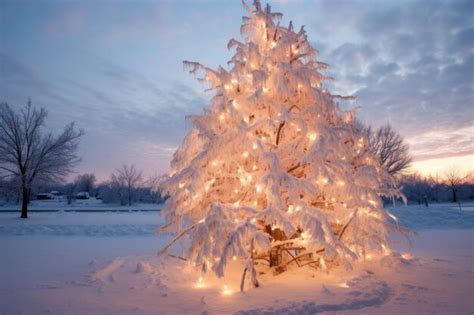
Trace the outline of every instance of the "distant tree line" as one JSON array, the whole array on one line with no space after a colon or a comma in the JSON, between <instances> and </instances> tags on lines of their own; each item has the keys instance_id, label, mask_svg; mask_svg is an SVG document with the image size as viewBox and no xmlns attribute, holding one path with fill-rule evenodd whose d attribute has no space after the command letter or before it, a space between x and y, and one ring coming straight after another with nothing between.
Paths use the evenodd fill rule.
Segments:
<instances>
[{"instance_id":1,"label":"distant tree line","mask_svg":"<svg viewBox=\"0 0 474 315\"><path fill-rule=\"evenodd\" d=\"M67 124L57 136L43 131L47 114L43 108L36 109L29 100L27 105L17 111L5 103L0 103L0 202L22 204L21 217L26 218L29 201L37 194L54 192L59 197L66 198L69 203L73 203L78 196L90 196L104 202L130 206L134 203L162 203L165 199L158 189L161 177L155 176L145 180L142 175L142 171L137 169L134 165L123 165L112 173L108 181L98 183L94 174L81 174L69 182L65 182L65 178L80 160L76 154L78 143L84 132L75 128L74 123ZM441 176L424 177L417 174L405 174L412 160L408 146L401 135L389 124L375 129L360 122L355 125L367 138L369 149L387 171L397 179L402 191L407 197L409 201L427 205L431 202L456 202L474 199L474 178L460 175L454 168Z\"/></svg>"},{"instance_id":2,"label":"distant tree line","mask_svg":"<svg viewBox=\"0 0 474 315\"><path fill-rule=\"evenodd\" d=\"M427 205L433 202L458 202L470 200L474 200L474 180L473 176L462 176L454 169L450 169L441 176L422 176L418 174L402 175L399 180L402 191L406 196L409 202Z\"/></svg>"},{"instance_id":3,"label":"distant tree line","mask_svg":"<svg viewBox=\"0 0 474 315\"><path fill-rule=\"evenodd\" d=\"M155 188L158 177L153 177L147 180L143 180L139 171L133 166L124 165L113 173L110 180L98 183L94 174L90 173L82 174L75 177L75 179L69 182L61 182L39 181L32 185L29 199L34 200L37 194L55 192L55 198L67 200L68 205L76 202L77 195L81 193L87 193L93 199L97 199L108 204L119 204L125 206L130 206L136 203L163 203L165 199L159 190ZM18 187L18 183L13 182L15 179L9 180L0 180L0 201L8 203L19 203L22 197L22 191Z\"/></svg>"}]
</instances>

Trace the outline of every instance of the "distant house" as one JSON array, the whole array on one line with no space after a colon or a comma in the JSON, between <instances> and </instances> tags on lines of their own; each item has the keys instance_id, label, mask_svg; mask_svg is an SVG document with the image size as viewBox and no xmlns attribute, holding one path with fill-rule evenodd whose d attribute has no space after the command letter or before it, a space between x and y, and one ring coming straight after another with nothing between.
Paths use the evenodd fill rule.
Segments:
<instances>
[{"instance_id":1,"label":"distant house","mask_svg":"<svg viewBox=\"0 0 474 315\"><path fill-rule=\"evenodd\" d=\"M37 194L36 195L36 199L39 200L48 200L55 199L55 196L53 194L49 193L39 193Z\"/></svg>"},{"instance_id":2,"label":"distant house","mask_svg":"<svg viewBox=\"0 0 474 315\"><path fill-rule=\"evenodd\" d=\"M76 195L76 199L89 199L90 197L89 193L87 192L78 192Z\"/></svg>"}]
</instances>

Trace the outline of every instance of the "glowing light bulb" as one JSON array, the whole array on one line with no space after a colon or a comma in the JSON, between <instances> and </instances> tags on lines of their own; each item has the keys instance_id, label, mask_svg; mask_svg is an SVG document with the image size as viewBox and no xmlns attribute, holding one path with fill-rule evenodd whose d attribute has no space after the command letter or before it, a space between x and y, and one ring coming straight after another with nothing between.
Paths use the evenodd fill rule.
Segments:
<instances>
[{"instance_id":1,"label":"glowing light bulb","mask_svg":"<svg viewBox=\"0 0 474 315\"><path fill-rule=\"evenodd\" d=\"M234 255L232 258L233 261L236 261L237 259L238 258Z\"/></svg>"},{"instance_id":2,"label":"glowing light bulb","mask_svg":"<svg viewBox=\"0 0 474 315\"><path fill-rule=\"evenodd\" d=\"M199 278L195 285L194 286L194 287L199 289L202 288L206 287L206 285L205 285L203 277L199 277Z\"/></svg>"},{"instance_id":3,"label":"glowing light bulb","mask_svg":"<svg viewBox=\"0 0 474 315\"><path fill-rule=\"evenodd\" d=\"M305 231L301 233L301 238L300 238L303 243L305 243L309 240L311 239L311 234L306 231Z\"/></svg>"},{"instance_id":4,"label":"glowing light bulb","mask_svg":"<svg viewBox=\"0 0 474 315\"><path fill-rule=\"evenodd\" d=\"M315 141L317 137L317 133L313 132L311 132L306 136L308 137L310 141Z\"/></svg>"},{"instance_id":5,"label":"glowing light bulb","mask_svg":"<svg viewBox=\"0 0 474 315\"><path fill-rule=\"evenodd\" d=\"M232 295L233 291L226 285L223 286L222 295L227 296Z\"/></svg>"},{"instance_id":6,"label":"glowing light bulb","mask_svg":"<svg viewBox=\"0 0 474 315\"><path fill-rule=\"evenodd\" d=\"M245 152L242 153L242 155L244 158L248 158L249 154L246 150Z\"/></svg>"},{"instance_id":7,"label":"glowing light bulb","mask_svg":"<svg viewBox=\"0 0 474 315\"><path fill-rule=\"evenodd\" d=\"M258 202L256 200L253 202L254 206L257 206L258 204Z\"/></svg>"}]
</instances>

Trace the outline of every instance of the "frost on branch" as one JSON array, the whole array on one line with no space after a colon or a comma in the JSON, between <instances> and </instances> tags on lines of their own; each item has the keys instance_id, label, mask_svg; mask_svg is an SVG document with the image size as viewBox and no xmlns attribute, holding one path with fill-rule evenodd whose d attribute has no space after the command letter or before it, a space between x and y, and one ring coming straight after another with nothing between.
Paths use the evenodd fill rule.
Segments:
<instances>
[{"instance_id":1,"label":"frost on branch","mask_svg":"<svg viewBox=\"0 0 474 315\"><path fill-rule=\"evenodd\" d=\"M244 17L241 29L243 41L229 40L228 48L237 50L229 62L230 70L220 68L216 71L194 62L184 61L185 67L193 74L202 74L201 81L206 82L215 94L204 115L190 117L193 128L174 155L170 177L164 182L164 190L170 195L163 213L166 219L166 230L178 233L172 244L179 239L188 239L182 243L187 254L186 258L205 272L210 270L223 277L228 260L241 260L256 286L256 265L266 264L278 273L293 265L301 266L306 264L323 269L340 264L349 268L354 261L365 258L369 253L388 251L388 231L397 227L389 223L390 213L384 209L380 196L401 197L393 179L379 164L369 151L366 138L355 128L355 110L342 112L336 102L352 98L332 94L321 85L328 79L320 72L329 66L316 60L317 52L308 41L303 27L295 33L291 22L288 27L280 26L281 13L272 13L268 4L265 8L256 0L253 9L243 3L250 17Z\"/></svg>"}]
</instances>

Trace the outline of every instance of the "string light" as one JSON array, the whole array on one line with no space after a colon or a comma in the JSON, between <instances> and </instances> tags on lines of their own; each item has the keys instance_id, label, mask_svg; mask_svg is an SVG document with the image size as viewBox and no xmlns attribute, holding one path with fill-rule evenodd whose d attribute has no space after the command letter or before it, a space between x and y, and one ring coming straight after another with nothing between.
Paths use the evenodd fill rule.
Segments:
<instances>
[{"instance_id":1,"label":"string light","mask_svg":"<svg viewBox=\"0 0 474 315\"><path fill-rule=\"evenodd\" d=\"M222 295L227 296L232 295L233 291L226 285L223 286Z\"/></svg>"},{"instance_id":2,"label":"string light","mask_svg":"<svg viewBox=\"0 0 474 315\"><path fill-rule=\"evenodd\" d=\"M206 283L205 285L202 275L198 280L194 286L194 287L199 289L202 288L206 287Z\"/></svg>"}]
</instances>

